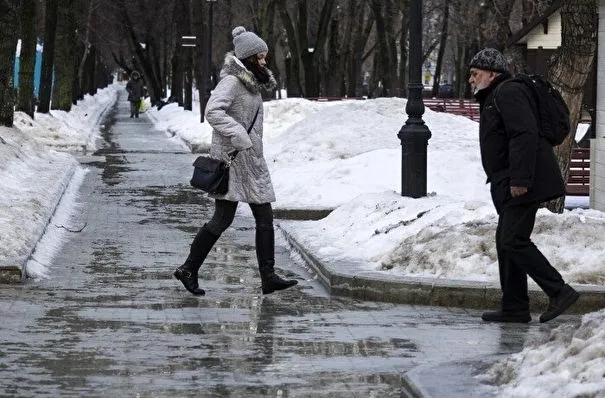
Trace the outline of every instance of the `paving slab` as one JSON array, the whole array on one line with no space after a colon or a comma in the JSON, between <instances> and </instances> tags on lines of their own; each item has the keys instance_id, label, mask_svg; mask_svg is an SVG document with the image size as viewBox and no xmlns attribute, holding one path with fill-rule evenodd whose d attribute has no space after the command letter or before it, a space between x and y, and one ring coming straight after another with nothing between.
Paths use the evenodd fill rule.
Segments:
<instances>
[{"instance_id":1,"label":"paving slab","mask_svg":"<svg viewBox=\"0 0 605 398\"><path fill-rule=\"evenodd\" d=\"M565 322L579 322L579 316L563 316L550 324L496 325L478 321L480 312L474 309L403 304L332 295L322 282L323 276L291 251L282 234L277 235L276 257L278 273L300 281L296 287L266 296L262 296L254 249L254 221L245 205L241 205L235 221L218 242L200 271L200 284L208 293L203 297L192 297L170 274L183 262L193 236L212 213L212 201L188 185L194 153L163 131L156 131L144 114L138 119L128 119L128 103L123 92L103 134L104 141L97 153L78 159L89 170L79 191L76 210L69 222L71 232L48 265L49 278L0 287L0 397L18 397L402 397L408 389L407 373L424 366L423 380L415 379L420 389L443 378L440 365L447 364L450 381L468 376L468 359L497 357L522 350L526 341L546 337L553 328ZM462 389L474 394L472 384Z\"/></svg>"}]
</instances>

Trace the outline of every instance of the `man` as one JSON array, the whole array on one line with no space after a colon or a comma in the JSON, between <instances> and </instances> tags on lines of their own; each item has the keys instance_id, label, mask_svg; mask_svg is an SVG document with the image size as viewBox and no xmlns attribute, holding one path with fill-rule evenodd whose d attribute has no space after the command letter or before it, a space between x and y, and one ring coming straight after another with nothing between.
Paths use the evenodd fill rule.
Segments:
<instances>
[{"instance_id":1,"label":"man","mask_svg":"<svg viewBox=\"0 0 605 398\"><path fill-rule=\"evenodd\" d=\"M130 103L130 118L139 118L139 111L141 102L141 98L143 97L145 88L139 72L135 70L132 72L131 77L126 86L126 89L128 93L128 100Z\"/></svg>"},{"instance_id":2,"label":"man","mask_svg":"<svg viewBox=\"0 0 605 398\"><path fill-rule=\"evenodd\" d=\"M487 48L478 52L471 60L469 84L475 97L480 104L480 148L483 168L491 185L491 196L499 218L496 233L496 244L502 293L501 310L483 313L482 320L496 322L530 322L527 276L528 274L550 298L548 308L540 317L540 322L546 322L562 314L578 299L579 294L563 280L561 276L532 242L530 238L534 226L536 213L541 203L564 195L564 184L552 146L540 136L537 106L529 87L520 82L506 80L511 77L504 57L497 49Z\"/></svg>"}]
</instances>

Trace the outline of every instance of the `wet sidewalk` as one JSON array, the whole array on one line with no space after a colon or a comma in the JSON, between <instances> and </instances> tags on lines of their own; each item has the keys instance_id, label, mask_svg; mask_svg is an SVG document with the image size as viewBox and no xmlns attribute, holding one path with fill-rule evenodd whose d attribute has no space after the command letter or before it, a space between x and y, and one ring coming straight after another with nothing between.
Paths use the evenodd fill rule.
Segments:
<instances>
[{"instance_id":1,"label":"wet sidewalk","mask_svg":"<svg viewBox=\"0 0 605 398\"><path fill-rule=\"evenodd\" d=\"M154 128L144 114L140 119L129 119L125 92L121 96L103 134L104 143L96 154L79 159L89 171L80 189L79 205L69 227L73 231L49 268L51 278L18 285L3 285L0 289L0 396L37 397L344 397L459 396L488 395L494 390L471 377L500 355L520 351L526 341L544 339L551 329L561 324L496 325L479 322L479 311L457 308L402 305L330 296L313 270L295 256L291 256L285 239L279 236L276 258L280 274L300 280L297 287L262 297L254 249L254 222L246 205L241 205L234 224L220 239L200 272L200 284L208 294L200 298L189 295L170 274L184 259L193 236L212 211L212 201L188 185L194 157L183 143ZM580 317L566 316L565 321L578 322Z\"/></svg>"}]
</instances>

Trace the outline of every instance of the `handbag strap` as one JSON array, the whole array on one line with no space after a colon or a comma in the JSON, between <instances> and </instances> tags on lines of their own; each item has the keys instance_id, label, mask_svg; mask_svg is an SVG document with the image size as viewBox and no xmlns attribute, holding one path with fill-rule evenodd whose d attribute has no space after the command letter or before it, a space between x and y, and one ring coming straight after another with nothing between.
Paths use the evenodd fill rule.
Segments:
<instances>
[{"instance_id":1,"label":"handbag strap","mask_svg":"<svg viewBox=\"0 0 605 398\"><path fill-rule=\"evenodd\" d=\"M247 131L247 132L249 135L257 119L260 109L260 104L253 119L253 120L250 126ZM239 152L239 150L235 150L228 154L231 161L233 161Z\"/></svg>"}]
</instances>

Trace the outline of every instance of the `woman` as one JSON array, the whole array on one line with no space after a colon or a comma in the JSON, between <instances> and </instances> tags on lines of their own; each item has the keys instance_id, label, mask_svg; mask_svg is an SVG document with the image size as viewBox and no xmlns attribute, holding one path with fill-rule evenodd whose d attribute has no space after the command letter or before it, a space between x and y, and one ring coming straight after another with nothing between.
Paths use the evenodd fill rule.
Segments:
<instances>
[{"instance_id":1,"label":"woman","mask_svg":"<svg viewBox=\"0 0 605 398\"><path fill-rule=\"evenodd\" d=\"M297 280L284 280L274 273L274 239L273 216L271 204L275 198L270 176L263 154L263 107L261 89L270 90L275 89L276 83L271 72L266 66L265 58L268 50L266 43L255 34L247 31L242 27L236 27L232 32L235 51L227 54L221 73L221 80L213 91L206 106L205 116L213 131L210 156L219 159L224 158L230 151L239 150L238 154L231 166L228 192L223 195L211 195L215 200L215 210L211 220L201 227L191 245L190 253L184 264L176 269L174 276L183 283L184 287L194 295L204 295L205 291L198 286L198 271L211 249L224 231L231 225L239 202L244 202L250 205L256 224L256 232L255 243L263 294L267 294L296 285Z\"/></svg>"}]
</instances>

